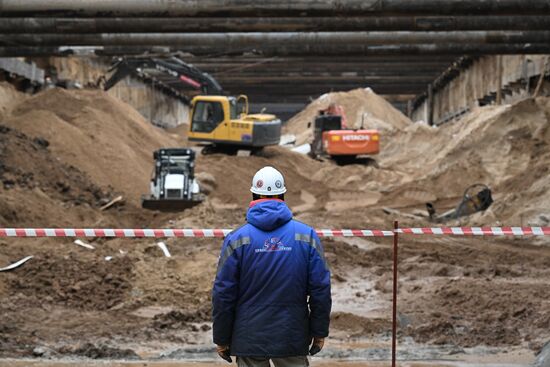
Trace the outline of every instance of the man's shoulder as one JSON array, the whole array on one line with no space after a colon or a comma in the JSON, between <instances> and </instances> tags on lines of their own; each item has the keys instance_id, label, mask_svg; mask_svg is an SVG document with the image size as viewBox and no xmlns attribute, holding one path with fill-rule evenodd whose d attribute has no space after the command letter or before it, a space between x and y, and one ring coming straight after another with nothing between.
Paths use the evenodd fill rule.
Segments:
<instances>
[{"instance_id":1,"label":"man's shoulder","mask_svg":"<svg viewBox=\"0 0 550 367\"><path fill-rule=\"evenodd\" d=\"M292 219L291 221L294 225L295 231L300 233L309 234L310 232L314 232L314 229L309 225L295 219Z\"/></svg>"},{"instance_id":2,"label":"man's shoulder","mask_svg":"<svg viewBox=\"0 0 550 367\"><path fill-rule=\"evenodd\" d=\"M240 238L245 237L254 236L255 232L261 231L249 223L244 223L244 224L230 232L227 236L227 240L231 242ZM309 235L315 231L311 226L295 219L291 219L291 220L281 227L278 228L286 227L286 230L293 228L296 233L305 234ZM289 224L291 227L289 228Z\"/></svg>"},{"instance_id":3,"label":"man's shoulder","mask_svg":"<svg viewBox=\"0 0 550 367\"><path fill-rule=\"evenodd\" d=\"M228 234L226 238L230 240L238 238L249 234L252 226L248 223L245 223L233 230Z\"/></svg>"}]
</instances>

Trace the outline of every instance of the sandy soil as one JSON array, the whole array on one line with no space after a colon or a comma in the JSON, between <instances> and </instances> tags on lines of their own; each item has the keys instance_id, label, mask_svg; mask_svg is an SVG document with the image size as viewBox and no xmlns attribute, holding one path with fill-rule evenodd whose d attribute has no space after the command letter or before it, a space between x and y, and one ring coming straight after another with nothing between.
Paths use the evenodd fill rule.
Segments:
<instances>
[{"instance_id":1,"label":"sandy soil","mask_svg":"<svg viewBox=\"0 0 550 367\"><path fill-rule=\"evenodd\" d=\"M426 220L384 214L385 205L409 213L424 214L424 202L432 200L439 212L457 204L465 186L480 181L492 187L496 201L488 211L446 224L453 225L549 225L550 99L529 100L510 106L481 108L454 124L435 129L422 125L394 125L389 121L377 167L358 165L338 166L333 163L316 161L281 148L269 148L260 156L247 157L215 155L198 158L197 170L211 190L205 203L182 213L170 214L140 210L139 195L146 192L154 148L167 145L181 145L177 135L152 127L128 106L100 92L51 90L30 98L22 98L0 124L0 226L24 226L230 228L242 224L249 199L249 180L257 169L269 163L284 172L289 190L287 199L297 218L319 228L390 228L395 218L403 225L432 225ZM34 258L16 270L0 274L0 357L122 359L213 359L211 342L210 292L221 241L209 239L166 239L172 258L165 258L153 239L88 239L95 251L78 246L69 239L4 239L0 239L0 267L32 254ZM550 335L550 240L546 238L479 238L402 236L400 245L399 288L399 355L408 360L452 359L471 364L505 362L527 365ZM334 309L330 337L322 356L336 360L388 360L391 312L391 239L352 239L324 240L333 278ZM126 202L102 212L99 206L120 193Z\"/></svg>"},{"instance_id":2,"label":"sandy soil","mask_svg":"<svg viewBox=\"0 0 550 367\"><path fill-rule=\"evenodd\" d=\"M362 127L369 129L377 129L384 133L403 129L412 123L409 119L383 98L379 96L369 88L362 88L344 92L333 92L325 94L312 102L301 111L290 119L285 126L285 132L296 135L298 145L305 143L312 137L312 130L307 128L308 123L312 123L320 110L325 109L331 104L341 105L344 109L346 116L348 127L356 129Z\"/></svg>"}]
</instances>

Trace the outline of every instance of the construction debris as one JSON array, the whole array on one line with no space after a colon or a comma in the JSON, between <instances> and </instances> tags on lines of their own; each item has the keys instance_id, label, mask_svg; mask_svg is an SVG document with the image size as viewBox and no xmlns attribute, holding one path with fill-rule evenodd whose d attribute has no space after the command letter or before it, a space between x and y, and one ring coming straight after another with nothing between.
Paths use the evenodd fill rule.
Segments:
<instances>
[{"instance_id":1,"label":"construction debris","mask_svg":"<svg viewBox=\"0 0 550 367\"><path fill-rule=\"evenodd\" d=\"M171 255L168 249L166 244L163 242L157 242L157 246L161 249L165 257L171 257Z\"/></svg>"},{"instance_id":2,"label":"construction debris","mask_svg":"<svg viewBox=\"0 0 550 367\"><path fill-rule=\"evenodd\" d=\"M0 272L9 271L17 268L25 263L32 258L34 257L32 256L28 256L20 260L5 267L1 268L0 267Z\"/></svg>"},{"instance_id":3,"label":"construction debris","mask_svg":"<svg viewBox=\"0 0 550 367\"><path fill-rule=\"evenodd\" d=\"M108 209L114 205L123 201L123 196L119 195L104 205L100 207L100 210L103 211Z\"/></svg>"},{"instance_id":4,"label":"construction debris","mask_svg":"<svg viewBox=\"0 0 550 367\"><path fill-rule=\"evenodd\" d=\"M491 191L487 185L481 184L475 184L468 187L464 192L462 200L455 209L446 212L439 215L437 215L434 205L431 203L427 203L426 205L430 220L437 222L444 222L453 219L457 219L463 216L467 216L487 209L493 202Z\"/></svg>"},{"instance_id":5,"label":"construction debris","mask_svg":"<svg viewBox=\"0 0 550 367\"><path fill-rule=\"evenodd\" d=\"M78 239L74 241L75 244L88 249L94 250L95 248L95 247Z\"/></svg>"}]
</instances>

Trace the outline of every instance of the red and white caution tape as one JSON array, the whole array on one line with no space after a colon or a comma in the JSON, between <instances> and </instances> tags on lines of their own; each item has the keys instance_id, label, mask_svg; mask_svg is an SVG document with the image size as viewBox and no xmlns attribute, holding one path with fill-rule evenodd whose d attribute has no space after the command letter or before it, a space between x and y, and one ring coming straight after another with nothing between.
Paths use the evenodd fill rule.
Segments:
<instances>
[{"instance_id":1,"label":"red and white caution tape","mask_svg":"<svg viewBox=\"0 0 550 367\"><path fill-rule=\"evenodd\" d=\"M369 230L347 229L320 229L316 231L317 235L321 237L380 237L393 236L393 231L381 230Z\"/></svg>"},{"instance_id":2,"label":"red and white caution tape","mask_svg":"<svg viewBox=\"0 0 550 367\"><path fill-rule=\"evenodd\" d=\"M157 238L180 237L224 237L233 230L229 229L74 229L52 228L0 228L0 237L108 237L131 238ZM434 227L432 228L400 228L396 230L337 229L321 229L316 231L320 237L391 237L395 233L422 235L463 235L486 236L500 236L504 235L517 236L533 235L538 236L550 235L550 227Z\"/></svg>"},{"instance_id":3,"label":"red and white caution tape","mask_svg":"<svg viewBox=\"0 0 550 367\"><path fill-rule=\"evenodd\" d=\"M0 228L0 237L110 237L133 238L141 238L145 237L156 238L179 237L224 237L233 230L229 229L75 229L53 228ZM332 229L322 229L316 231L319 236L324 237L374 237L393 236L393 231L374 230Z\"/></svg>"},{"instance_id":4,"label":"red and white caution tape","mask_svg":"<svg viewBox=\"0 0 550 367\"><path fill-rule=\"evenodd\" d=\"M432 228L402 228L395 230L399 233L407 234L424 235L462 235L485 236L501 236L505 235L514 236L521 236L530 235L541 236L550 235L550 227L436 227Z\"/></svg>"},{"instance_id":5,"label":"red and white caution tape","mask_svg":"<svg viewBox=\"0 0 550 367\"><path fill-rule=\"evenodd\" d=\"M132 238L140 238L147 237L156 238L179 237L224 237L233 230L229 229L75 229L53 228L0 228L0 237L109 237Z\"/></svg>"}]
</instances>

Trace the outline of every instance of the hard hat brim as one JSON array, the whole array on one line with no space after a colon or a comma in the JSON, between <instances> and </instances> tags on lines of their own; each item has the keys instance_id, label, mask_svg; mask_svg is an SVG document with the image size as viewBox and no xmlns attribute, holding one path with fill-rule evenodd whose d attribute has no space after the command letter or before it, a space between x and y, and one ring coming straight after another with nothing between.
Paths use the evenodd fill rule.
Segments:
<instances>
[{"instance_id":1,"label":"hard hat brim","mask_svg":"<svg viewBox=\"0 0 550 367\"><path fill-rule=\"evenodd\" d=\"M272 196L279 195L286 193L287 191L286 187L283 187L283 188L271 191L259 190L253 187L251 187L250 191L255 194L260 195Z\"/></svg>"}]
</instances>

